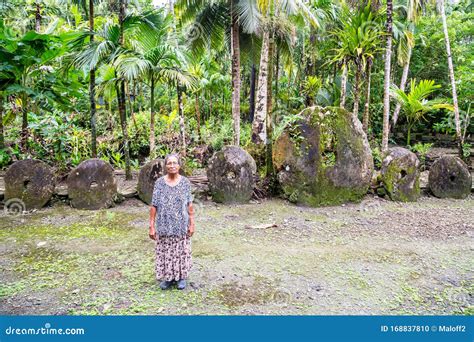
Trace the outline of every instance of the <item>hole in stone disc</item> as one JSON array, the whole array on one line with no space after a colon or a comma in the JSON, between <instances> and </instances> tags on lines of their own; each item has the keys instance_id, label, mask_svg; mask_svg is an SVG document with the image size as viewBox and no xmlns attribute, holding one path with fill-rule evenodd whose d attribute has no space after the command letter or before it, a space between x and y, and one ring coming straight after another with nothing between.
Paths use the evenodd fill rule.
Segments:
<instances>
[{"instance_id":1,"label":"hole in stone disc","mask_svg":"<svg viewBox=\"0 0 474 342\"><path fill-rule=\"evenodd\" d=\"M231 171L229 171L226 175L227 179L230 180L235 180L236 176L235 172Z\"/></svg>"},{"instance_id":2,"label":"hole in stone disc","mask_svg":"<svg viewBox=\"0 0 474 342\"><path fill-rule=\"evenodd\" d=\"M95 189L99 186L97 182L93 181L92 183L91 181L90 187L91 189Z\"/></svg>"},{"instance_id":3,"label":"hole in stone disc","mask_svg":"<svg viewBox=\"0 0 474 342\"><path fill-rule=\"evenodd\" d=\"M400 178L404 178L407 174L407 172L405 170L401 170L400 173Z\"/></svg>"},{"instance_id":4,"label":"hole in stone disc","mask_svg":"<svg viewBox=\"0 0 474 342\"><path fill-rule=\"evenodd\" d=\"M455 179L455 176L454 175L450 175L450 178L449 178L452 183Z\"/></svg>"},{"instance_id":5,"label":"hole in stone disc","mask_svg":"<svg viewBox=\"0 0 474 342\"><path fill-rule=\"evenodd\" d=\"M24 180L23 183L24 189L28 189L28 188L30 184L30 180L28 179L26 180Z\"/></svg>"}]
</instances>

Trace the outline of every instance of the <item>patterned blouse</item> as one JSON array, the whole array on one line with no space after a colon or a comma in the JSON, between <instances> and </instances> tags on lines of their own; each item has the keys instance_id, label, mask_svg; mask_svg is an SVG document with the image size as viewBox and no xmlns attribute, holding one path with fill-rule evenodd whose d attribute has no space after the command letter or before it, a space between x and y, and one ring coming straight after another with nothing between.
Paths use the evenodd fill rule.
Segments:
<instances>
[{"instance_id":1,"label":"patterned blouse","mask_svg":"<svg viewBox=\"0 0 474 342\"><path fill-rule=\"evenodd\" d=\"M192 202L191 185L190 180L183 175L176 185L172 186L169 185L165 182L164 175L156 180L152 197L152 205L157 208L155 226L158 236L183 236L187 234L189 223L188 205Z\"/></svg>"}]
</instances>

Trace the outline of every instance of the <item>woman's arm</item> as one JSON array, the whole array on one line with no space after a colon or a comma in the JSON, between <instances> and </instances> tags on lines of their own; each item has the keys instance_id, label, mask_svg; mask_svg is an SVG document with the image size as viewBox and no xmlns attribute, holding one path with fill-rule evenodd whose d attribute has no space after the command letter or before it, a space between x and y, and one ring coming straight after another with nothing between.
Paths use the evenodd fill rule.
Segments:
<instances>
[{"instance_id":1,"label":"woman's arm","mask_svg":"<svg viewBox=\"0 0 474 342\"><path fill-rule=\"evenodd\" d=\"M191 201L188 206L189 220L188 235L190 238L193 234L195 229L194 218L194 209Z\"/></svg>"},{"instance_id":2,"label":"woman's arm","mask_svg":"<svg viewBox=\"0 0 474 342\"><path fill-rule=\"evenodd\" d=\"M150 208L149 230L149 237L154 240L156 240L155 221L157 208L156 207L152 205Z\"/></svg>"}]
</instances>

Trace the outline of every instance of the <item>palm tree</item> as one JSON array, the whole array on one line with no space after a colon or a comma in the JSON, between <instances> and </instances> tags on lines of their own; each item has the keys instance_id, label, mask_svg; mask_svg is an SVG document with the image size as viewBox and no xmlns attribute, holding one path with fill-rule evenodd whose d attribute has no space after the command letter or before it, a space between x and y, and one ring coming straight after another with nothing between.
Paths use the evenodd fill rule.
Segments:
<instances>
[{"instance_id":1,"label":"palm tree","mask_svg":"<svg viewBox=\"0 0 474 342\"><path fill-rule=\"evenodd\" d=\"M96 69L92 68L89 73L89 89L90 111L91 138L91 149L92 157L95 158L97 157L97 145L96 122L96 113L95 90L95 70ZM94 0L89 0L89 28L92 33L94 30ZM93 42L94 38L93 34L90 35L90 41Z\"/></svg>"},{"instance_id":2,"label":"palm tree","mask_svg":"<svg viewBox=\"0 0 474 342\"><path fill-rule=\"evenodd\" d=\"M271 87L273 66L272 62L275 49L275 41L278 35L285 41L285 36L290 36L294 27L290 19L297 17L305 19L311 25L316 28L321 26L319 20L304 2L295 0L286 1L280 0L257 0L259 12L259 14L254 15L253 27L257 27L262 37L262 44L259 71L258 73L256 103L254 119L252 126L252 141L257 144L264 144L271 145L271 121L272 102ZM269 155L268 147L267 149L267 155Z\"/></svg>"},{"instance_id":3,"label":"palm tree","mask_svg":"<svg viewBox=\"0 0 474 342\"><path fill-rule=\"evenodd\" d=\"M125 160L125 172L127 181L132 179L130 163L130 150L128 132L127 126L126 109L126 105L125 101L126 97L125 88L125 79L119 78L116 84L116 88L120 121L122 131L124 148ZM124 24L126 12L126 5L125 0L119 0L119 11L118 18L119 32L117 49L123 49L125 45L124 28Z\"/></svg>"},{"instance_id":4,"label":"palm tree","mask_svg":"<svg viewBox=\"0 0 474 342\"><path fill-rule=\"evenodd\" d=\"M418 22L423 6L423 0L407 0L406 11L407 29L404 30L399 40L399 45L397 57L398 57L398 63L403 66L402 76L400 82L400 89L405 89L409 70L412 52L415 40L414 37L416 23ZM400 103L397 103L392 118L392 128L396 125L401 107Z\"/></svg>"},{"instance_id":5,"label":"palm tree","mask_svg":"<svg viewBox=\"0 0 474 342\"><path fill-rule=\"evenodd\" d=\"M96 94L95 84L96 80L96 71L93 67L89 72L89 91L90 113L91 140L91 153L93 158L97 158L97 145L96 112L96 102L95 98ZM98 2L98 0L88 0L88 9L89 29L91 33L94 32L94 2ZM73 2L80 6L86 10L86 0L74 0ZM94 40L94 34L90 34L89 41L92 43Z\"/></svg>"},{"instance_id":6,"label":"palm tree","mask_svg":"<svg viewBox=\"0 0 474 342\"><path fill-rule=\"evenodd\" d=\"M204 45L215 45L217 41L221 40L225 33L230 32L232 67L231 65L232 102L233 134L233 143L238 146L240 143L240 95L241 91L240 50L240 40L239 35L241 23L246 23L252 20L255 13L252 9L254 0L222 0L214 1L192 0L178 0L176 6L183 11L181 19L184 23L193 21L191 28L197 31L199 36L190 40L195 49L202 49Z\"/></svg>"},{"instance_id":7,"label":"palm tree","mask_svg":"<svg viewBox=\"0 0 474 342\"><path fill-rule=\"evenodd\" d=\"M456 84L453 64L450 43L445 10L445 0L437 0L439 9L441 16L442 22L448 61L449 77L451 82L452 92L455 123L456 133L456 138L458 142L459 152L460 156L462 156L462 148L464 141L463 137L461 133L461 128L459 110L456 88Z\"/></svg>"},{"instance_id":8,"label":"palm tree","mask_svg":"<svg viewBox=\"0 0 474 342\"><path fill-rule=\"evenodd\" d=\"M183 53L178 49L180 48L175 41L173 34L169 34L169 29L171 25L171 17L164 15L162 11L156 11L147 15L147 20L151 25L147 26L143 25L134 30L130 35L133 40L133 49L130 49L117 59L117 68L119 75L121 75L129 82L135 82L141 79L150 87L150 135L149 139L150 149L150 155L154 157L155 147L155 117L156 113L155 104L155 94L156 86L161 82L166 82L172 84L180 85L191 89L194 87L194 79L182 66L182 62L179 57Z\"/></svg>"},{"instance_id":9,"label":"palm tree","mask_svg":"<svg viewBox=\"0 0 474 342\"><path fill-rule=\"evenodd\" d=\"M401 106L401 108L406 118L408 127L407 136L407 146L410 146L410 138L411 130L418 121L424 118L424 113L437 109L444 109L453 110L453 105L442 103L438 100L426 100L435 90L440 88L440 85L435 85L434 80L421 80L417 85L415 79L412 79L410 83L410 90L408 94L402 89L394 85L391 88L391 94L394 98Z\"/></svg>"},{"instance_id":10,"label":"palm tree","mask_svg":"<svg viewBox=\"0 0 474 342\"><path fill-rule=\"evenodd\" d=\"M290 19L296 18L303 19L314 27L320 27L319 21L306 4L300 1L294 0L289 1L277 0L265 1L267 0L257 0L258 8L258 12L253 16L254 20L252 22L253 29L260 33L262 40L261 52L256 92L256 100L255 111L252 126L252 142L257 145L265 145L266 175L273 175L272 150L272 132L273 128L272 124L272 90L273 60L274 52L278 49L285 43L289 50L288 42L293 40L295 26ZM245 31L251 32L250 28ZM280 44L276 45L279 40Z\"/></svg>"},{"instance_id":11,"label":"palm tree","mask_svg":"<svg viewBox=\"0 0 474 342\"><path fill-rule=\"evenodd\" d=\"M200 103L199 98L206 86L209 82L205 74L205 66L202 60L195 60L189 67L189 71L192 76L196 78L199 82L194 92L195 109L197 126L198 136L198 143L200 143L202 139L201 132L201 114Z\"/></svg>"},{"instance_id":12,"label":"palm tree","mask_svg":"<svg viewBox=\"0 0 474 342\"><path fill-rule=\"evenodd\" d=\"M369 114L370 108L371 86L371 76L372 72L373 58L369 57L367 61L365 72L365 79L366 85L365 100L363 116L362 123L364 131L367 135L369 131L370 117L370 112Z\"/></svg>"},{"instance_id":13,"label":"palm tree","mask_svg":"<svg viewBox=\"0 0 474 342\"><path fill-rule=\"evenodd\" d=\"M338 41L338 48L334 49L335 53L333 58L333 62L341 63L343 68L343 75L341 79L341 97L340 106L344 109L346 98L346 86L349 63L353 63L356 69L355 74L354 95L353 114L356 118L359 112L360 92L360 87L363 70L367 70L367 65L372 63L372 61L379 49L379 37L380 33L377 20L377 12L373 11L370 2L366 6L354 10L345 6L341 14L341 27L335 30L334 34L336 41Z\"/></svg>"},{"instance_id":14,"label":"palm tree","mask_svg":"<svg viewBox=\"0 0 474 342\"><path fill-rule=\"evenodd\" d=\"M239 16L236 10L237 0L230 0L231 31L231 45L232 67L231 66L232 74L232 113L234 134L233 135L233 145L240 146L240 100L241 86L240 53L239 20Z\"/></svg>"},{"instance_id":15,"label":"palm tree","mask_svg":"<svg viewBox=\"0 0 474 342\"><path fill-rule=\"evenodd\" d=\"M130 156L126 112L126 106L125 83L127 80L127 74L123 72L122 63L133 49L133 44L127 40L135 40L133 33L137 30L145 32L149 32L154 29L154 25L150 18L154 16L154 12L148 12L136 15L125 13L126 7L125 0L120 0L119 5L119 20L117 24L110 20L103 25L102 29L94 33L88 31L81 34L74 42L75 45L81 45L91 34L95 34L96 39L91 42L81 51L76 56L73 63L87 72L103 64L109 64L113 66L116 74L114 78L119 114L124 150L126 170L126 179L131 179Z\"/></svg>"},{"instance_id":16,"label":"palm tree","mask_svg":"<svg viewBox=\"0 0 474 342\"><path fill-rule=\"evenodd\" d=\"M392 0L387 0L386 7L386 42L385 55L384 78L384 87L383 110L383 117L382 140L382 145L381 147L382 153L386 153L388 149L389 124L390 104L390 82L391 66L392 44L392 24L393 4Z\"/></svg>"}]
</instances>

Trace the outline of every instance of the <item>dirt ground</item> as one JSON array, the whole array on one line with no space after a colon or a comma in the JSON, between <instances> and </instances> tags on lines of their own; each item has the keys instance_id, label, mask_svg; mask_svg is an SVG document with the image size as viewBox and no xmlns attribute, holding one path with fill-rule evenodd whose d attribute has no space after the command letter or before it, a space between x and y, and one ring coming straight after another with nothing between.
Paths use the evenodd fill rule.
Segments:
<instances>
[{"instance_id":1,"label":"dirt ground","mask_svg":"<svg viewBox=\"0 0 474 342\"><path fill-rule=\"evenodd\" d=\"M64 314L68 315L99 314L185 315L190 314L294 315L437 314L474 314L474 248L474 199L472 195L466 200L443 200L425 196L415 203L396 203L368 196L360 203L320 208L300 207L279 199L274 199L242 205L220 205L209 202L196 202L196 233L192 240L193 266L187 290L160 290L154 272L154 242L148 238L148 207L136 199L130 199L111 209L96 211L81 211L59 204L35 212L17 216L0 213L0 314Z\"/></svg>"}]
</instances>

